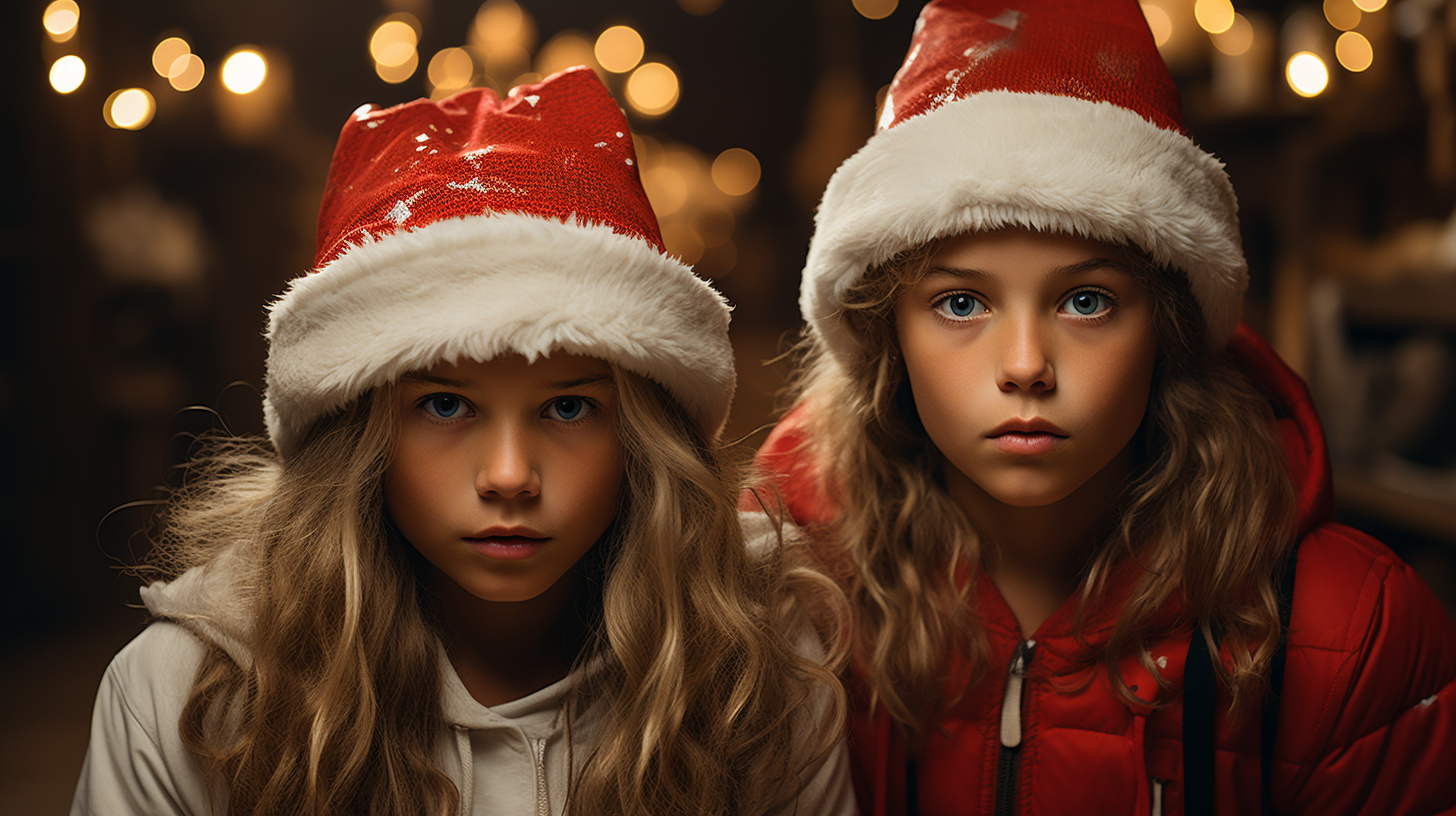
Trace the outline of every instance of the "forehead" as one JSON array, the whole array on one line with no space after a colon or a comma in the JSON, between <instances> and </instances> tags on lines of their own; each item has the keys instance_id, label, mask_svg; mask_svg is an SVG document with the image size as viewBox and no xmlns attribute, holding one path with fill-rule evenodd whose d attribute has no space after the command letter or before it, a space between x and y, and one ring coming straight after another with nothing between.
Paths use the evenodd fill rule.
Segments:
<instances>
[{"instance_id":1,"label":"forehead","mask_svg":"<svg viewBox=\"0 0 1456 816\"><path fill-rule=\"evenodd\" d=\"M1126 273L1130 271L1130 255L1126 248L1109 243L1061 233L1045 233L1019 228L1006 228L992 231L964 234L944 240L927 262L928 275L948 274L963 277L991 277L1009 273L1020 275L1036 272L1058 275L1073 274L1095 268L1103 268Z\"/></svg>"}]
</instances>

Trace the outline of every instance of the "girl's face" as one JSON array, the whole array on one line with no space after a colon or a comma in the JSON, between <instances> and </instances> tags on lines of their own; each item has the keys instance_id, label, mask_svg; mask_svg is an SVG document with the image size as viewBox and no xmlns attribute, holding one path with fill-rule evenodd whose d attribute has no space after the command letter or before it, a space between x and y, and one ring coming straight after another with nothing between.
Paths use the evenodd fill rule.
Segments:
<instances>
[{"instance_id":1,"label":"girl's face","mask_svg":"<svg viewBox=\"0 0 1456 816\"><path fill-rule=\"evenodd\" d=\"M530 363L516 354L483 362L443 364L402 377L397 392L401 419L395 456L385 475L385 506L404 537L443 574L475 597L499 603L535 599L562 578L606 531L614 517L624 466L623 451L618 437L616 392L610 366L599 359L560 354Z\"/></svg>"},{"instance_id":2,"label":"girl's face","mask_svg":"<svg viewBox=\"0 0 1456 816\"><path fill-rule=\"evenodd\" d=\"M1121 458L1142 421L1149 397L1156 352L1151 298L1128 272L1124 252L1112 245L1075 237L1010 228L949 239L931 260L927 276L900 296L895 307L898 335L918 413L929 436L946 460L945 478L953 496L972 486L1000 503L1015 506L1044 506L1063 500Z\"/></svg>"}]
</instances>

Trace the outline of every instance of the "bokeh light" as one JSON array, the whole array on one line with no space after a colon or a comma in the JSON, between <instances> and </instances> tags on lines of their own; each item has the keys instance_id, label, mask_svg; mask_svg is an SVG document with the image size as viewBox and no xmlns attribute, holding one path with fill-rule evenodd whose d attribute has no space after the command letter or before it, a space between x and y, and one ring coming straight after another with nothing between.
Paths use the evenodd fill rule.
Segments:
<instances>
[{"instance_id":1,"label":"bokeh light","mask_svg":"<svg viewBox=\"0 0 1456 816\"><path fill-rule=\"evenodd\" d=\"M1348 31L1359 25L1363 13L1352 0L1323 0L1323 12L1326 19L1334 28L1343 31Z\"/></svg>"},{"instance_id":2,"label":"bokeh light","mask_svg":"<svg viewBox=\"0 0 1456 816\"><path fill-rule=\"evenodd\" d=\"M1374 12L1384 8L1386 4L1386 0L1354 0L1354 5L1364 12Z\"/></svg>"},{"instance_id":3,"label":"bokeh light","mask_svg":"<svg viewBox=\"0 0 1456 816\"><path fill-rule=\"evenodd\" d=\"M408 15L391 15L378 24L371 35L369 47L370 53L377 65L392 68L402 66L413 58L418 61L416 50L419 36L416 21Z\"/></svg>"},{"instance_id":4,"label":"bokeh light","mask_svg":"<svg viewBox=\"0 0 1456 816\"><path fill-rule=\"evenodd\" d=\"M644 188L655 213L660 219L674 214L687 202L690 190L687 179L674 164L662 162L644 170L641 177Z\"/></svg>"},{"instance_id":5,"label":"bokeh light","mask_svg":"<svg viewBox=\"0 0 1456 816\"><path fill-rule=\"evenodd\" d=\"M56 60L51 67L49 73L49 81L54 90L62 94L68 94L76 90L84 81L86 73L86 67L84 61L77 55L67 55Z\"/></svg>"},{"instance_id":6,"label":"bokeh light","mask_svg":"<svg viewBox=\"0 0 1456 816\"><path fill-rule=\"evenodd\" d=\"M639 67L631 74L626 84L626 94L629 104L639 113L646 116L661 116L671 110L675 105L679 96L679 83L676 73L668 66L659 62L650 62Z\"/></svg>"},{"instance_id":7,"label":"bokeh light","mask_svg":"<svg viewBox=\"0 0 1456 816\"><path fill-rule=\"evenodd\" d=\"M677 256L684 263L690 265L697 264L702 257L705 249L704 242L691 225L682 221L674 221L663 225L661 230L664 244L669 255Z\"/></svg>"},{"instance_id":8,"label":"bokeh light","mask_svg":"<svg viewBox=\"0 0 1456 816\"><path fill-rule=\"evenodd\" d=\"M155 46L151 59L151 64L157 74L163 77L169 77L172 66L178 59L191 53L191 47L183 38L173 36L165 38Z\"/></svg>"},{"instance_id":9,"label":"bokeh light","mask_svg":"<svg viewBox=\"0 0 1456 816\"><path fill-rule=\"evenodd\" d=\"M730 148L720 153L711 166L711 176L715 185L724 193L734 196L740 196L752 191L758 184L761 174L761 167L757 158L750 151L740 148Z\"/></svg>"},{"instance_id":10,"label":"bokeh light","mask_svg":"<svg viewBox=\"0 0 1456 816\"><path fill-rule=\"evenodd\" d=\"M1323 60L1312 52L1305 51L1297 53L1290 58L1286 66L1286 79L1291 88L1298 94L1305 97L1314 97L1326 89L1329 79L1328 70Z\"/></svg>"},{"instance_id":11,"label":"bokeh light","mask_svg":"<svg viewBox=\"0 0 1456 816\"><path fill-rule=\"evenodd\" d=\"M1347 31L1338 38L1335 45L1335 55L1340 64L1346 69L1353 72L1362 72L1368 69L1373 63L1373 48L1369 40L1359 32Z\"/></svg>"},{"instance_id":12,"label":"bokeh light","mask_svg":"<svg viewBox=\"0 0 1456 816\"><path fill-rule=\"evenodd\" d=\"M1220 52L1230 56L1240 56L1248 52L1254 41L1254 31L1251 23L1241 14L1235 14L1232 25L1222 33L1210 35L1213 43Z\"/></svg>"},{"instance_id":13,"label":"bokeh light","mask_svg":"<svg viewBox=\"0 0 1456 816\"><path fill-rule=\"evenodd\" d=\"M1152 33L1157 47L1163 47L1171 37L1173 32L1173 25L1171 17L1165 9L1155 3L1141 3L1141 9Z\"/></svg>"},{"instance_id":14,"label":"bokeh light","mask_svg":"<svg viewBox=\"0 0 1456 816\"><path fill-rule=\"evenodd\" d=\"M146 90L138 88L130 88L116 91L108 97L103 107L103 117L108 125L116 129L138 130L146 126L151 120L155 112L155 103L153 97Z\"/></svg>"},{"instance_id":15,"label":"bokeh light","mask_svg":"<svg viewBox=\"0 0 1456 816\"><path fill-rule=\"evenodd\" d=\"M167 74L169 83L175 90L186 92L195 89L201 82L205 73L205 67L203 61L195 54L188 53L177 58L170 67Z\"/></svg>"},{"instance_id":16,"label":"bokeh light","mask_svg":"<svg viewBox=\"0 0 1456 816\"><path fill-rule=\"evenodd\" d=\"M624 73L635 67L641 60L645 52L645 45L641 36L635 29L625 25L616 25L606 29L597 38L594 50L596 60L605 70L615 73Z\"/></svg>"},{"instance_id":17,"label":"bokeh light","mask_svg":"<svg viewBox=\"0 0 1456 816\"><path fill-rule=\"evenodd\" d=\"M1194 7L1195 18L1201 28L1211 34L1219 34L1225 32L1233 25L1235 12L1230 0L1197 0Z\"/></svg>"},{"instance_id":18,"label":"bokeh light","mask_svg":"<svg viewBox=\"0 0 1456 816\"><path fill-rule=\"evenodd\" d=\"M399 84L413 76L419 65L418 51L411 49L407 58L403 63L396 65L387 65L381 62L375 62L376 73L384 82L392 84Z\"/></svg>"},{"instance_id":19,"label":"bokeh light","mask_svg":"<svg viewBox=\"0 0 1456 816\"><path fill-rule=\"evenodd\" d=\"M450 47L439 50L431 60L427 68L427 77L434 89L460 89L469 85L473 79L475 68L474 62L466 49L457 47Z\"/></svg>"},{"instance_id":20,"label":"bokeh light","mask_svg":"<svg viewBox=\"0 0 1456 816\"><path fill-rule=\"evenodd\" d=\"M546 76L571 67L581 65L591 66L596 64L591 39L584 31L568 30L559 33L543 44L536 56L533 68L535 73Z\"/></svg>"},{"instance_id":21,"label":"bokeh light","mask_svg":"<svg viewBox=\"0 0 1456 816\"><path fill-rule=\"evenodd\" d=\"M43 25L51 39L57 42L66 42L74 36L78 28L80 12L79 6L72 0L55 0L47 6L43 15Z\"/></svg>"},{"instance_id":22,"label":"bokeh light","mask_svg":"<svg viewBox=\"0 0 1456 816\"><path fill-rule=\"evenodd\" d=\"M535 45L536 31L533 18L512 0L487 0L478 10L472 26L471 38L494 57L493 52L504 50L529 52Z\"/></svg>"},{"instance_id":23,"label":"bokeh light","mask_svg":"<svg viewBox=\"0 0 1456 816\"><path fill-rule=\"evenodd\" d=\"M225 58L221 72L222 84L230 91L236 94L247 94L257 90L267 78L267 63L261 54L250 48L240 48L235 50Z\"/></svg>"},{"instance_id":24,"label":"bokeh light","mask_svg":"<svg viewBox=\"0 0 1456 816\"><path fill-rule=\"evenodd\" d=\"M894 12L898 5L898 0L853 0L853 6L863 17L873 20L884 19Z\"/></svg>"}]
</instances>

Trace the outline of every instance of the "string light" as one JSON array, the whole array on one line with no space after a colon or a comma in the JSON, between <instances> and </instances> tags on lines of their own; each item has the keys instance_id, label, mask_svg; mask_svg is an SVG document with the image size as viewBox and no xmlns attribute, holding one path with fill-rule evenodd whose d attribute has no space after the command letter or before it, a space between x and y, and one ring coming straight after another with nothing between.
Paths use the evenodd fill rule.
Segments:
<instances>
[{"instance_id":1,"label":"string light","mask_svg":"<svg viewBox=\"0 0 1456 816\"><path fill-rule=\"evenodd\" d=\"M86 67L84 61L77 55L68 55L60 58L53 63L49 72L49 81L54 90L62 94L68 94L76 90L83 83L86 73Z\"/></svg>"},{"instance_id":2,"label":"string light","mask_svg":"<svg viewBox=\"0 0 1456 816\"><path fill-rule=\"evenodd\" d=\"M72 0L55 0L47 6L43 16L43 26L52 40L58 42L66 42L74 36L78 28L80 12L79 6Z\"/></svg>"},{"instance_id":3,"label":"string light","mask_svg":"<svg viewBox=\"0 0 1456 816\"><path fill-rule=\"evenodd\" d=\"M596 62L591 41L586 33L574 30L567 30L559 33L543 45L535 57L534 72L544 76L578 65L594 65Z\"/></svg>"},{"instance_id":4,"label":"string light","mask_svg":"<svg viewBox=\"0 0 1456 816\"><path fill-rule=\"evenodd\" d=\"M876 20L884 19L894 12L898 5L898 0L853 0L853 5L857 12L867 19Z\"/></svg>"},{"instance_id":5,"label":"string light","mask_svg":"<svg viewBox=\"0 0 1456 816\"><path fill-rule=\"evenodd\" d=\"M247 48L241 48L235 50L225 58L221 73L222 81L227 89L236 94L248 94L258 89L267 77L267 62L257 51Z\"/></svg>"},{"instance_id":6,"label":"string light","mask_svg":"<svg viewBox=\"0 0 1456 816\"><path fill-rule=\"evenodd\" d=\"M1326 19L1332 27L1342 31L1348 31L1359 25L1362 15L1361 11L1352 0L1323 0L1323 12Z\"/></svg>"},{"instance_id":7,"label":"string light","mask_svg":"<svg viewBox=\"0 0 1456 816\"><path fill-rule=\"evenodd\" d=\"M1211 35L1212 42L1219 51L1230 56L1240 56L1248 52L1254 43L1254 31L1251 23L1242 14L1235 14L1232 25L1225 31L1219 34Z\"/></svg>"},{"instance_id":8,"label":"string light","mask_svg":"<svg viewBox=\"0 0 1456 816\"><path fill-rule=\"evenodd\" d=\"M439 50L431 60L427 69L427 77L434 89L460 89L469 85L474 75L475 65L468 51L457 46Z\"/></svg>"},{"instance_id":9,"label":"string light","mask_svg":"<svg viewBox=\"0 0 1456 816\"><path fill-rule=\"evenodd\" d=\"M711 166L711 176L715 185L727 195L740 196L752 191L760 180L761 168L759 161L750 151L739 148L730 148L720 153Z\"/></svg>"},{"instance_id":10,"label":"string light","mask_svg":"<svg viewBox=\"0 0 1456 816\"><path fill-rule=\"evenodd\" d=\"M1229 0L1197 0L1194 7L1195 18L1200 27L1210 34L1220 34L1226 31L1233 25L1235 14L1232 4Z\"/></svg>"},{"instance_id":11,"label":"string light","mask_svg":"<svg viewBox=\"0 0 1456 816\"><path fill-rule=\"evenodd\" d=\"M1352 72L1362 72L1368 69L1373 63L1373 48L1368 39L1358 32L1348 31L1338 37L1335 46L1336 58L1343 67Z\"/></svg>"},{"instance_id":12,"label":"string light","mask_svg":"<svg viewBox=\"0 0 1456 816\"><path fill-rule=\"evenodd\" d=\"M419 60L417 51L411 48L404 62L396 65L388 65L382 62L375 62L376 74L384 81L390 84L399 84L410 78L418 68Z\"/></svg>"},{"instance_id":13,"label":"string light","mask_svg":"<svg viewBox=\"0 0 1456 816\"><path fill-rule=\"evenodd\" d=\"M671 110L675 105L679 96L679 83L676 73L667 65L657 62L651 62L638 67L630 76L626 85L626 94L629 104L640 114L651 117L660 116Z\"/></svg>"},{"instance_id":14,"label":"string light","mask_svg":"<svg viewBox=\"0 0 1456 816\"><path fill-rule=\"evenodd\" d=\"M1298 94L1305 97L1314 97L1326 89L1329 79L1328 70L1323 60L1312 52L1305 51L1297 53L1290 58L1286 66L1286 79L1291 88Z\"/></svg>"},{"instance_id":15,"label":"string light","mask_svg":"<svg viewBox=\"0 0 1456 816\"><path fill-rule=\"evenodd\" d=\"M635 67L644 56L645 46L642 36L634 29L625 25L617 25L604 30L597 38L594 49L595 59L605 70L615 73L625 73Z\"/></svg>"},{"instance_id":16,"label":"string light","mask_svg":"<svg viewBox=\"0 0 1456 816\"><path fill-rule=\"evenodd\" d=\"M1173 34L1173 26L1171 17L1163 7L1155 3L1143 3L1139 5L1154 37L1155 43L1160 48L1166 44Z\"/></svg>"},{"instance_id":17,"label":"string light","mask_svg":"<svg viewBox=\"0 0 1456 816\"><path fill-rule=\"evenodd\" d=\"M195 89L201 82L205 73L205 67L203 61L195 54L189 53L175 59L167 73L169 83L175 90L186 92Z\"/></svg>"},{"instance_id":18,"label":"string light","mask_svg":"<svg viewBox=\"0 0 1456 816\"><path fill-rule=\"evenodd\" d=\"M109 126L119 129L138 130L146 126L151 120L155 112L155 102L150 93L140 88L129 88L113 92L103 105L103 118Z\"/></svg>"},{"instance_id":19,"label":"string light","mask_svg":"<svg viewBox=\"0 0 1456 816\"><path fill-rule=\"evenodd\" d=\"M416 26L411 24L413 18L403 19L406 15L391 15L378 24L372 33L369 46L370 53L375 62L386 67L395 67L405 64L416 51L418 40L418 32Z\"/></svg>"},{"instance_id":20,"label":"string light","mask_svg":"<svg viewBox=\"0 0 1456 816\"><path fill-rule=\"evenodd\" d=\"M191 53L190 45L181 37L166 37L155 46L152 56L151 63L157 75L164 77L169 77L171 68L178 59Z\"/></svg>"}]
</instances>

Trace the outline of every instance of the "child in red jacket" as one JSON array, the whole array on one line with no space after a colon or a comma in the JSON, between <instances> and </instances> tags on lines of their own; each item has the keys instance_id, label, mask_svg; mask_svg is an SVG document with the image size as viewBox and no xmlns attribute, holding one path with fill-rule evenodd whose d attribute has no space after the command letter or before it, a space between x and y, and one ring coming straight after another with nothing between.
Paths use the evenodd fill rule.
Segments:
<instances>
[{"instance_id":1,"label":"child in red jacket","mask_svg":"<svg viewBox=\"0 0 1456 816\"><path fill-rule=\"evenodd\" d=\"M1431 813L1456 806L1456 629L1421 580L1376 540L1330 522L1330 479L1320 427L1304 386L1261 339L1237 323L1246 278L1232 189L1221 165L1182 130L1175 87L1135 2L935 2L923 10L906 62L891 86L877 134L838 170L822 200L801 287L808 346L795 382L796 404L759 455L790 513L815 534L819 555L839 575L854 608L852 753L864 813Z\"/></svg>"}]
</instances>

